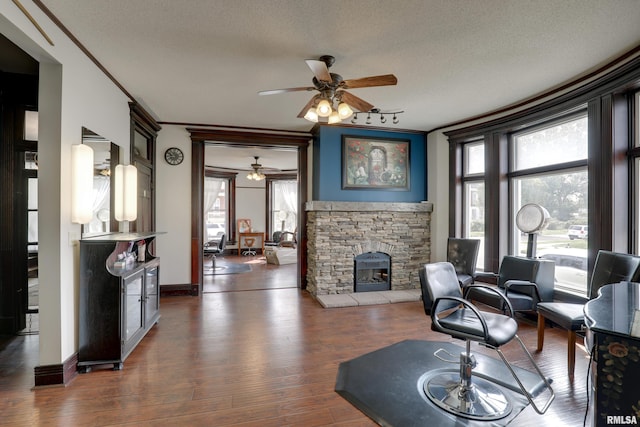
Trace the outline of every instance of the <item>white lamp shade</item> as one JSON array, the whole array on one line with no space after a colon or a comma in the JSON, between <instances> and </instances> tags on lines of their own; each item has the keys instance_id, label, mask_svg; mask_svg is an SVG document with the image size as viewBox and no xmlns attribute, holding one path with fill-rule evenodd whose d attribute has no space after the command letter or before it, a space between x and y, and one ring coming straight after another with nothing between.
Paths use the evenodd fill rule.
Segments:
<instances>
[{"instance_id":1,"label":"white lamp shade","mask_svg":"<svg viewBox=\"0 0 640 427\"><path fill-rule=\"evenodd\" d=\"M305 119L311 122L317 123L318 121L318 115L315 108L311 107L306 113L304 116Z\"/></svg>"},{"instance_id":2,"label":"white lamp shade","mask_svg":"<svg viewBox=\"0 0 640 427\"><path fill-rule=\"evenodd\" d=\"M93 217L92 195L93 187L93 149L87 145L79 144L71 145L71 186L71 221L80 224L85 224L90 222Z\"/></svg>"},{"instance_id":3,"label":"white lamp shade","mask_svg":"<svg viewBox=\"0 0 640 427\"><path fill-rule=\"evenodd\" d=\"M340 119L339 114L337 111L333 111L328 118L328 124L333 124L342 122L341 121L341 117Z\"/></svg>"},{"instance_id":4,"label":"white lamp shade","mask_svg":"<svg viewBox=\"0 0 640 427\"><path fill-rule=\"evenodd\" d=\"M329 117L332 111L332 109L331 105L328 100L324 99L319 102L319 103L316 110L318 116L321 117Z\"/></svg>"},{"instance_id":5,"label":"white lamp shade","mask_svg":"<svg viewBox=\"0 0 640 427\"><path fill-rule=\"evenodd\" d=\"M343 120L349 117L353 114L351 107L347 104L343 102L341 102L338 107L338 113L339 117Z\"/></svg>"},{"instance_id":6,"label":"white lamp shade","mask_svg":"<svg viewBox=\"0 0 640 427\"><path fill-rule=\"evenodd\" d=\"M115 169L115 191L114 216L117 221L132 221L136 219L137 215L137 170L135 166L131 165L117 165Z\"/></svg>"}]
</instances>

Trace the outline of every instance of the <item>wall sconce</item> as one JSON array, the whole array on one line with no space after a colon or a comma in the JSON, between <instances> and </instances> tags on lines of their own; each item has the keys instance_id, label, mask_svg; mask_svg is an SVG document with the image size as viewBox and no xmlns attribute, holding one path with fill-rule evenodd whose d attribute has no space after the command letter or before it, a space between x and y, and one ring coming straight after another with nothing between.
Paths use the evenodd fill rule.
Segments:
<instances>
[{"instance_id":1,"label":"wall sconce","mask_svg":"<svg viewBox=\"0 0 640 427\"><path fill-rule=\"evenodd\" d=\"M84 224L89 223L93 217L92 197L91 196L93 189L93 149L87 145L79 144L71 145L71 220L73 223Z\"/></svg>"},{"instance_id":2,"label":"wall sconce","mask_svg":"<svg viewBox=\"0 0 640 427\"><path fill-rule=\"evenodd\" d=\"M38 141L38 111L26 110L24 118L24 132L23 139L30 141Z\"/></svg>"},{"instance_id":3,"label":"wall sconce","mask_svg":"<svg viewBox=\"0 0 640 427\"><path fill-rule=\"evenodd\" d=\"M137 170L135 166L131 165L117 165L115 168L115 193L114 216L117 221L132 221L136 219L137 215Z\"/></svg>"}]
</instances>

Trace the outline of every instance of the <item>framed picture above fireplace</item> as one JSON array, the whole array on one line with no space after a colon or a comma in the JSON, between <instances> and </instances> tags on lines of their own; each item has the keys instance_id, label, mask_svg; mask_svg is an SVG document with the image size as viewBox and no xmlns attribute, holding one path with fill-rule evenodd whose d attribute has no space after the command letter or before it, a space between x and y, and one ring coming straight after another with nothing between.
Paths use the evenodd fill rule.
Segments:
<instances>
[{"instance_id":1,"label":"framed picture above fireplace","mask_svg":"<svg viewBox=\"0 0 640 427\"><path fill-rule=\"evenodd\" d=\"M396 190L407 191L410 187L409 177L410 141L402 139L376 138L366 138L355 136L342 135L342 189Z\"/></svg>"}]
</instances>

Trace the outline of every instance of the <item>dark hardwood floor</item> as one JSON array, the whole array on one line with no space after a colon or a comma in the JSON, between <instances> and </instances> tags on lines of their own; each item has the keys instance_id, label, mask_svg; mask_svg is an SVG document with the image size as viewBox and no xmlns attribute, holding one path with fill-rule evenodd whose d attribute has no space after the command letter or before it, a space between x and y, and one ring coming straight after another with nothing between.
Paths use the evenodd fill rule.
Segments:
<instances>
[{"instance_id":1,"label":"dark hardwood floor","mask_svg":"<svg viewBox=\"0 0 640 427\"><path fill-rule=\"evenodd\" d=\"M448 337L431 331L420 302L344 308L324 309L307 293L294 288L267 289L282 278L277 275L279 267L256 263L250 273L211 277L211 286L223 276L224 292L209 292L200 297L181 296L165 297L161 300L161 319L125 362L123 371L100 369L80 375L67 386L33 390L33 368L38 362L38 336L0 337L0 425L105 426L113 425L158 426L370 426L375 424L334 391L338 365L342 362L405 339L449 341ZM544 372L553 378L557 397L546 415L540 416L528 406L511 425L536 427L581 426L587 404L586 381L588 361L586 353L578 348L575 380L570 382L566 374L566 334L558 329L547 329L544 352L536 353L536 329L533 321L521 319L520 334ZM509 347L506 354L518 364L523 362L517 347ZM473 345L473 351L496 355L492 351ZM262 290L248 290L254 284Z\"/></svg>"}]
</instances>

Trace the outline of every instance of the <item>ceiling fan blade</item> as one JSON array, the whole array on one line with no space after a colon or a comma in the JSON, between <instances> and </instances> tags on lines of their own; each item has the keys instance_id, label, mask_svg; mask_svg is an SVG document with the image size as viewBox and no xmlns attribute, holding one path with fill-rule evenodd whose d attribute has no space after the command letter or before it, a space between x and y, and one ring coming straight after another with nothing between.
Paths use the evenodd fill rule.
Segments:
<instances>
[{"instance_id":1,"label":"ceiling fan blade","mask_svg":"<svg viewBox=\"0 0 640 427\"><path fill-rule=\"evenodd\" d=\"M373 109L375 106L354 95L348 92L344 91L340 91L341 96L341 100L350 106L354 108L360 112L367 112Z\"/></svg>"},{"instance_id":2,"label":"ceiling fan blade","mask_svg":"<svg viewBox=\"0 0 640 427\"><path fill-rule=\"evenodd\" d=\"M316 99L320 97L320 95L318 94L311 98L311 99L303 108L297 116L299 118L303 118L309 109L310 108L313 106L316 100Z\"/></svg>"},{"instance_id":3,"label":"ceiling fan blade","mask_svg":"<svg viewBox=\"0 0 640 427\"><path fill-rule=\"evenodd\" d=\"M373 76L356 79L352 79L344 80L341 86L350 89L354 88L371 87L393 85L397 85L397 78L392 74L387 74L385 75Z\"/></svg>"},{"instance_id":4,"label":"ceiling fan blade","mask_svg":"<svg viewBox=\"0 0 640 427\"><path fill-rule=\"evenodd\" d=\"M288 88L271 90L267 90L258 92L259 95L270 95L284 93L288 92L303 91L307 91L316 90L316 88L314 87L297 87L293 88Z\"/></svg>"},{"instance_id":5,"label":"ceiling fan blade","mask_svg":"<svg viewBox=\"0 0 640 427\"><path fill-rule=\"evenodd\" d=\"M332 79L326 64L324 61L309 59L305 60L305 61L317 79L321 81L330 82L332 81Z\"/></svg>"}]
</instances>

